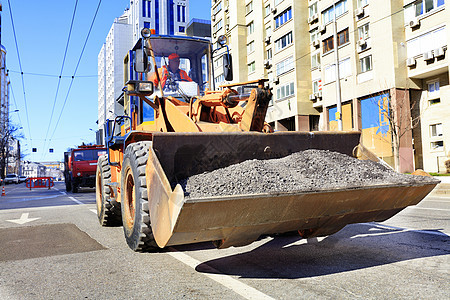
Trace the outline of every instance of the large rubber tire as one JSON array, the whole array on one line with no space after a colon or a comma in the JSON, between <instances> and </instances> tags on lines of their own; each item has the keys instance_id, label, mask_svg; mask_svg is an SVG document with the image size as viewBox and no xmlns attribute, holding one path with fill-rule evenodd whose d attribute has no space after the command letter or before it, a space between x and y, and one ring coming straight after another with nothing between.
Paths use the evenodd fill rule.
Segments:
<instances>
[{"instance_id":1,"label":"large rubber tire","mask_svg":"<svg viewBox=\"0 0 450 300\"><path fill-rule=\"evenodd\" d=\"M96 176L96 198L97 214L99 222L102 226L116 226L121 225L121 215L120 206L118 203L116 204L110 202L111 190L106 184L111 183L111 169L108 161L107 154L99 157L97 165Z\"/></svg>"},{"instance_id":2,"label":"large rubber tire","mask_svg":"<svg viewBox=\"0 0 450 300\"><path fill-rule=\"evenodd\" d=\"M72 185L72 193L78 193L78 184L77 184L73 182Z\"/></svg>"},{"instance_id":3,"label":"large rubber tire","mask_svg":"<svg viewBox=\"0 0 450 300\"><path fill-rule=\"evenodd\" d=\"M72 188L71 183L70 182L66 182L65 184L66 186L66 190L67 192L71 192Z\"/></svg>"},{"instance_id":4,"label":"large rubber tire","mask_svg":"<svg viewBox=\"0 0 450 300\"><path fill-rule=\"evenodd\" d=\"M150 223L148 199L145 171L149 149L151 146L151 142L143 141L145 142L138 142L128 145L125 151L122 167L121 176L121 202L122 220L125 237L128 245L132 250L140 252L147 251L154 251L160 249L155 242L152 232Z\"/></svg>"}]
</instances>

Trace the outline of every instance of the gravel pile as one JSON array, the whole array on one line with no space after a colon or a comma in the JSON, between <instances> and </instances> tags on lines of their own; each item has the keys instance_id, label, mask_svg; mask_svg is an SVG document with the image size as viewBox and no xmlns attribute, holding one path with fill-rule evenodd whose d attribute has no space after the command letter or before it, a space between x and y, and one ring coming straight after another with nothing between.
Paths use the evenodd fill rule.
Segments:
<instances>
[{"instance_id":1,"label":"gravel pile","mask_svg":"<svg viewBox=\"0 0 450 300\"><path fill-rule=\"evenodd\" d=\"M377 185L431 183L436 182L435 178L419 176L400 174L376 162L359 160L343 154L331 151L310 149L292 154L284 158L265 160L250 160L224 168L191 176L179 182L184 189L186 198L200 198L214 196L267 193L289 192L298 191L304 192L346 188L354 188Z\"/></svg>"}]
</instances>

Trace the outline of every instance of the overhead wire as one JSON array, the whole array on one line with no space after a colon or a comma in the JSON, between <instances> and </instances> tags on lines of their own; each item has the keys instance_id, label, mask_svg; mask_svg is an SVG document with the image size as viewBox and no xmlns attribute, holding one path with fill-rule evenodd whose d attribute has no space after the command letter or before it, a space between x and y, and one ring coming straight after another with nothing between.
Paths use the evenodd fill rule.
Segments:
<instances>
[{"instance_id":1,"label":"overhead wire","mask_svg":"<svg viewBox=\"0 0 450 300\"><path fill-rule=\"evenodd\" d=\"M23 72L24 75L36 76L47 77L54 77L69 78L73 76L71 75L61 75L51 74L37 73L33 73ZM98 77L98 74L94 74L96 75L79 75L75 77L79 78L84 77L82 78L91 77ZM22 72L8 69L8 72L13 73L20 73Z\"/></svg>"},{"instance_id":2,"label":"overhead wire","mask_svg":"<svg viewBox=\"0 0 450 300\"><path fill-rule=\"evenodd\" d=\"M18 59L19 67L21 74L21 79L23 94L25 106L25 111L28 128L28 131L30 139L30 143L32 144L31 126L30 125L29 118L27 101L26 96L25 84L24 79L24 75L21 62L19 48L18 46L14 23L12 10L10 2L10 0L8 0L8 6L10 11L10 15L13 33Z\"/></svg>"},{"instance_id":3,"label":"overhead wire","mask_svg":"<svg viewBox=\"0 0 450 300\"><path fill-rule=\"evenodd\" d=\"M73 11L72 18L67 40L63 58L61 66L61 68L58 81L54 100L52 108L48 126L44 141L44 147L42 148L46 149L46 145L48 134L50 130L52 120L58 96L61 80L64 67L66 59L68 48L72 31L76 12L78 1L79 0L75 0L75 5ZM43 156L45 155L45 151L43 151Z\"/></svg>"},{"instance_id":4,"label":"overhead wire","mask_svg":"<svg viewBox=\"0 0 450 300\"><path fill-rule=\"evenodd\" d=\"M95 21L101 4L102 0L99 0L99 2L95 13L92 21L87 35L79 58L75 69L73 74L71 78L70 84L62 107L59 116L52 134L49 139L49 141L51 141L57 129L66 104L69 96L74 79L83 55L85 49L89 38Z\"/></svg>"}]
</instances>

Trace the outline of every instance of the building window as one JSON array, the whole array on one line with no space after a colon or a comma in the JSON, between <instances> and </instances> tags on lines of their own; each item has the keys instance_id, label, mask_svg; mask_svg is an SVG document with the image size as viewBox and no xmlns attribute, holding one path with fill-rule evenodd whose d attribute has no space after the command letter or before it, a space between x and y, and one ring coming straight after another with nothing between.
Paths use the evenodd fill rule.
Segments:
<instances>
[{"instance_id":1,"label":"building window","mask_svg":"<svg viewBox=\"0 0 450 300\"><path fill-rule=\"evenodd\" d=\"M276 65L276 75L279 76L282 74L291 70L294 68L294 63L293 56L290 57L280 62Z\"/></svg>"},{"instance_id":2,"label":"building window","mask_svg":"<svg viewBox=\"0 0 450 300\"><path fill-rule=\"evenodd\" d=\"M319 39L320 37L319 31L317 29L313 29L315 30L312 30L310 34L311 42L311 43L314 42L314 41Z\"/></svg>"},{"instance_id":3,"label":"building window","mask_svg":"<svg viewBox=\"0 0 450 300\"><path fill-rule=\"evenodd\" d=\"M363 73L372 70L372 55L370 55L360 59L360 69L361 73Z\"/></svg>"},{"instance_id":4,"label":"building window","mask_svg":"<svg viewBox=\"0 0 450 300\"><path fill-rule=\"evenodd\" d=\"M319 79L312 81L312 92L314 93L318 93L320 91L321 85L321 80Z\"/></svg>"},{"instance_id":5,"label":"building window","mask_svg":"<svg viewBox=\"0 0 450 300\"><path fill-rule=\"evenodd\" d=\"M225 81L224 75L222 74L216 77L215 78L215 83L218 84L219 84Z\"/></svg>"},{"instance_id":6,"label":"building window","mask_svg":"<svg viewBox=\"0 0 450 300\"><path fill-rule=\"evenodd\" d=\"M411 40L407 41L407 56L412 57L420 55L424 53L446 45L447 38L446 35L446 27L442 27L435 30L431 31Z\"/></svg>"},{"instance_id":7,"label":"building window","mask_svg":"<svg viewBox=\"0 0 450 300\"><path fill-rule=\"evenodd\" d=\"M350 58L342 59L339 63L339 73L340 79L347 77L351 75L351 63ZM325 83L329 83L332 82L336 80L336 65L335 63L326 66L324 71L325 79Z\"/></svg>"},{"instance_id":8,"label":"building window","mask_svg":"<svg viewBox=\"0 0 450 300\"><path fill-rule=\"evenodd\" d=\"M266 57L267 59L271 59L272 57L272 49L270 48L271 49L267 49L266 52Z\"/></svg>"},{"instance_id":9,"label":"building window","mask_svg":"<svg viewBox=\"0 0 450 300\"><path fill-rule=\"evenodd\" d=\"M223 24L222 19L216 23L213 27L213 32L216 32L220 30L221 29L222 29Z\"/></svg>"},{"instance_id":10,"label":"building window","mask_svg":"<svg viewBox=\"0 0 450 300\"><path fill-rule=\"evenodd\" d=\"M289 8L275 18L275 29L279 28L281 26L288 21L292 19L292 15L291 8Z\"/></svg>"},{"instance_id":11,"label":"building window","mask_svg":"<svg viewBox=\"0 0 450 300\"><path fill-rule=\"evenodd\" d=\"M254 52L254 43L255 45L254 41L252 41L248 44L247 45L247 54L249 54L253 52Z\"/></svg>"},{"instance_id":12,"label":"building window","mask_svg":"<svg viewBox=\"0 0 450 300\"><path fill-rule=\"evenodd\" d=\"M250 14L248 13L252 12L253 8L253 5L251 0L246 6L246 14Z\"/></svg>"},{"instance_id":13,"label":"building window","mask_svg":"<svg viewBox=\"0 0 450 300\"><path fill-rule=\"evenodd\" d=\"M440 88L440 84L438 80L430 82L427 83L428 97L436 97L434 96L439 95Z\"/></svg>"},{"instance_id":14,"label":"building window","mask_svg":"<svg viewBox=\"0 0 450 300\"><path fill-rule=\"evenodd\" d=\"M446 2L443 0L420 0L418 1L417 1L413 4L415 9L415 15L416 17L429 12L435 8L442 6Z\"/></svg>"},{"instance_id":15,"label":"building window","mask_svg":"<svg viewBox=\"0 0 450 300\"><path fill-rule=\"evenodd\" d=\"M338 47L343 45L349 42L349 30L348 28L342 31L337 34L338 42ZM334 49L334 36L331 36L323 41L323 53L326 53Z\"/></svg>"},{"instance_id":16,"label":"building window","mask_svg":"<svg viewBox=\"0 0 450 300\"><path fill-rule=\"evenodd\" d=\"M249 35L253 33L254 31L254 23L253 21L251 22L247 25L247 34Z\"/></svg>"},{"instance_id":17,"label":"building window","mask_svg":"<svg viewBox=\"0 0 450 300\"><path fill-rule=\"evenodd\" d=\"M335 16L336 18L347 12L347 0L342 0L335 4L335 6L332 6L326 10L322 13L324 24L328 23L334 20Z\"/></svg>"},{"instance_id":18,"label":"building window","mask_svg":"<svg viewBox=\"0 0 450 300\"><path fill-rule=\"evenodd\" d=\"M440 123L436 124L430 125L430 133L431 137L438 137L443 136L443 130L442 123Z\"/></svg>"},{"instance_id":19,"label":"building window","mask_svg":"<svg viewBox=\"0 0 450 300\"><path fill-rule=\"evenodd\" d=\"M442 139L441 141L437 141L431 142L431 150L436 151L443 151L444 149L444 145Z\"/></svg>"},{"instance_id":20,"label":"building window","mask_svg":"<svg viewBox=\"0 0 450 300\"><path fill-rule=\"evenodd\" d=\"M369 4L369 0L358 0L358 7L363 7Z\"/></svg>"},{"instance_id":21,"label":"building window","mask_svg":"<svg viewBox=\"0 0 450 300\"><path fill-rule=\"evenodd\" d=\"M150 28L151 24L150 26L150 22L144 22L144 28Z\"/></svg>"},{"instance_id":22,"label":"building window","mask_svg":"<svg viewBox=\"0 0 450 300\"><path fill-rule=\"evenodd\" d=\"M318 11L317 6L317 2L313 3L310 7L309 5L309 17L312 17L315 13L316 15Z\"/></svg>"},{"instance_id":23,"label":"building window","mask_svg":"<svg viewBox=\"0 0 450 300\"><path fill-rule=\"evenodd\" d=\"M320 62L321 64L320 58L320 54L321 53L317 52L311 55L311 68L316 68L320 67Z\"/></svg>"},{"instance_id":24,"label":"building window","mask_svg":"<svg viewBox=\"0 0 450 300\"><path fill-rule=\"evenodd\" d=\"M213 8L213 15L216 15L220 10L221 12L222 6L222 2L219 2L219 4Z\"/></svg>"},{"instance_id":25,"label":"building window","mask_svg":"<svg viewBox=\"0 0 450 300\"><path fill-rule=\"evenodd\" d=\"M254 61L249 64L248 65L248 72L249 74L255 72L255 63Z\"/></svg>"},{"instance_id":26,"label":"building window","mask_svg":"<svg viewBox=\"0 0 450 300\"><path fill-rule=\"evenodd\" d=\"M276 90L277 100L281 100L285 98L290 97L294 95L294 82L292 82L281 86Z\"/></svg>"},{"instance_id":27,"label":"building window","mask_svg":"<svg viewBox=\"0 0 450 300\"><path fill-rule=\"evenodd\" d=\"M185 31L185 27L183 26L179 26L179 32L184 33Z\"/></svg>"},{"instance_id":28,"label":"building window","mask_svg":"<svg viewBox=\"0 0 450 300\"><path fill-rule=\"evenodd\" d=\"M275 52L278 52L285 48L293 43L292 34L292 32L289 32L289 33L285 35L279 39L275 41Z\"/></svg>"},{"instance_id":29,"label":"building window","mask_svg":"<svg viewBox=\"0 0 450 300\"><path fill-rule=\"evenodd\" d=\"M269 27L266 27L266 37L270 37L272 35L272 31L271 26L267 26Z\"/></svg>"},{"instance_id":30,"label":"building window","mask_svg":"<svg viewBox=\"0 0 450 300\"><path fill-rule=\"evenodd\" d=\"M265 7L265 17L269 16L271 12L270 5L270 4L266 6Z\"/></svg>"},{"instance_id":31,"label":"building window","mask_svg":"<svg viewBox=\"0 0 450 300\"><path fill-rule=\"evenodd\" d=\"M358 28L358 35L359 39L364 39L364 40L370 37L369 34L369 23L363 25L359 27Z\"/></svg>"},{"instance_id":32,"label":"building window","mask_svg":"<svg viewBox=\"0 0 450 300\"><path fill-rule=\"evenodd\" d=\"M342 31L337 34L338 42L338 47L345 44L349 42L349 32L348 28Z\"/></svg>"}]
</instances>

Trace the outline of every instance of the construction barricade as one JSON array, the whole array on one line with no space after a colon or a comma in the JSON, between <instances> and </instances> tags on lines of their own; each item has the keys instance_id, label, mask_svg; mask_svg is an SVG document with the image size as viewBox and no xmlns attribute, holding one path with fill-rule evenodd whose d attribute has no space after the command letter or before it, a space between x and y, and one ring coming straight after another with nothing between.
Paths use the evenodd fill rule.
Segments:
<instances>
[{"instance_id":1,"label":"construction barricade","mask_svg":"<svg viewBox=\"0 0 450 300\"><path fill-rule=\"evenodd\" d=\"M53 178L51 177L34 177L36 178L30 177L32 178L28 178L26 182L26 187L31 189L34 188L45 188L47 187L49 189L54 186Z\"/></svg>"}]
</instances>

